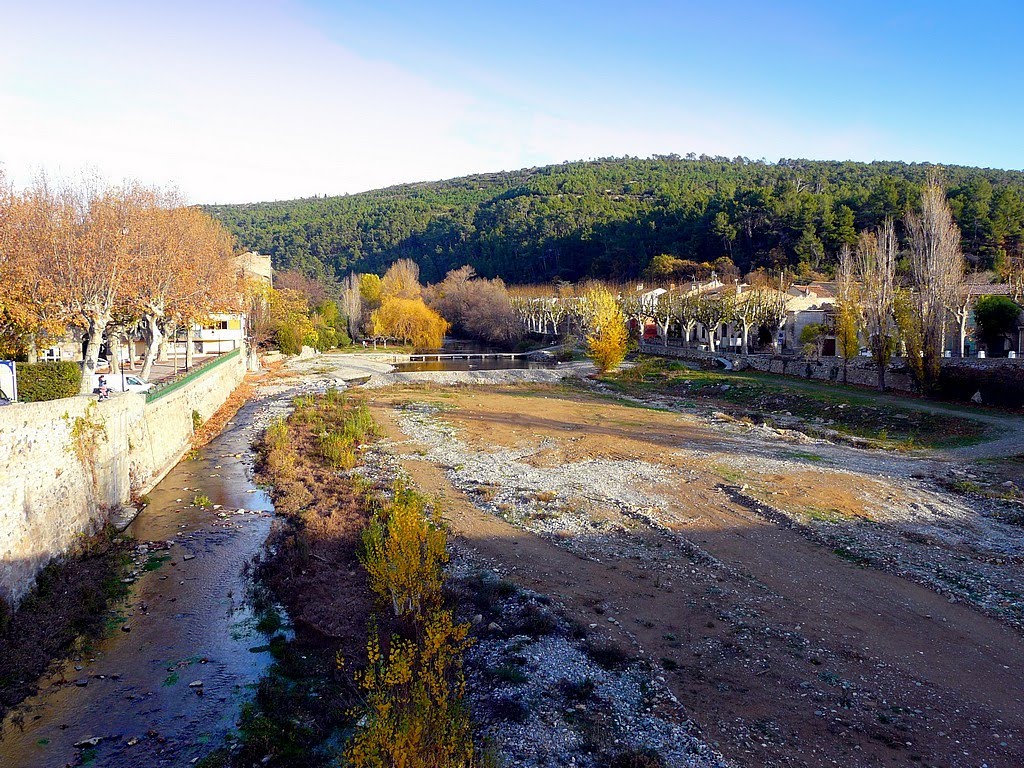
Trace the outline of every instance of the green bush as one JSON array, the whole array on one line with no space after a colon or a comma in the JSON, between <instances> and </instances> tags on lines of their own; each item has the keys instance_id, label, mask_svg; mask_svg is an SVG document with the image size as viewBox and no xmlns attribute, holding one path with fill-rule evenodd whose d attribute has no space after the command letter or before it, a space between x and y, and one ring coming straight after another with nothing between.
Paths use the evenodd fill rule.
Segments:
<instances>
[{"instance_id":1,"label":"green bush","mask_svg":"<svg viewBox=\"0 0 1024 768\"><path fill-rule=\"evenodd\" d=\"M1022 308L1005 296L997 295L984 295L977 300L974 312L978 330L978 336L985 344L990 355L1001 354L1004 350L1005 341L1004 336L1012 331L1016 325L1017 320Z\"/></svg>"},{"instance_id":2,"label":"green bush","mask_svg":"<svg viewBox=\"0 0 1024 768\"><path fill-rule=\"evenodd\" d=\"M27 402L45 401L78 395L82 374L78 363L67 361L54 361L33 364L19 363L17 367L18 385L18 395L20 400Z\"/></svg>"},{"instance_id":3,"label":"green bush","mask_svg":"<svg viewBox=\"0 0 1024 768\"><path fill-rule=\"evenodd\" d=\"M286 324L280 327L275 334L278 347L281 352L286 355L297 355L300 353L305 341L302 329L294 325Z\"/></svg>"}]
</instances>

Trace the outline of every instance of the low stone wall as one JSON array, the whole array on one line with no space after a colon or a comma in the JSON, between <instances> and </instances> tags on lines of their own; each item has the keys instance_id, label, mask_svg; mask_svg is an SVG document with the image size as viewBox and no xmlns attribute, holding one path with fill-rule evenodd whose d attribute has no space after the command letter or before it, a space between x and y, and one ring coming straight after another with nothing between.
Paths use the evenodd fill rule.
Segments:
<instances>
[{"instance_id":1,"label":"low stone wall","mask_svg":"<svg viewBox=\"0 0 1024 768\"><path fill-rule=\"evenodd\" d=\"M1024 359L990 358L954 358L943 360L939 396L967 401L979 392L983 403L1018 407L1024 406ZM731 353L714 353L674 346L642 343L639 351L649 354L688 360L710 365L717 358L729 360L737 370L747 369L820 381L844 383L844 362L838 358L811 360L791 356L769 355L742 356ZM870 359L858 357L849 361L846 367L845 383L870 387L877 387L877 367ZM892 390L911 393L916 391L916 385L904 361L897 357L886 373L886 387Z\"/></svg>"},{"instance_id":2,"label":"low stone wall","mask_svg":"<svg viewBox=\"0 0 1024 768\"><path fill-rule=\"evenodd\" d=\"M180 388L147 405L144 394L122 393L102 403L91 397L76 397L37 403L17 403L0 408L0 597L14 603L30 588L36 574L51 558L68 550L78 538L95 532L107 522L127 524L124 508L133 496L146 492L170 470L188 448L193 429L193 410L208 420L244 378L246 357L241 354L207 371Z\"/></svg>"},{"instance_id":3,"label":"low stone wall","mask_svg":"<svg viewBox=\"0 0 1024 768\"><path fill-rule=\"evenodd\" d=\"M729 360L737 370L747 369L776 374L793 376L821 381L842 383L844 379L843 363L841 359L831 358L812 360L792 356L770 355L758 355L744 356L731 353L715 353L673 346L665 347L659 344L641 344L640 350L647 354L683 359L708 364L719 358ZM846 384L877 387L877 368L869 359L856 358L849 361L846 368ZM889 368L886 377L886 387L900 391L914 391L913 379L905 366L898 362Z\"/></svg>"}]
</instances>

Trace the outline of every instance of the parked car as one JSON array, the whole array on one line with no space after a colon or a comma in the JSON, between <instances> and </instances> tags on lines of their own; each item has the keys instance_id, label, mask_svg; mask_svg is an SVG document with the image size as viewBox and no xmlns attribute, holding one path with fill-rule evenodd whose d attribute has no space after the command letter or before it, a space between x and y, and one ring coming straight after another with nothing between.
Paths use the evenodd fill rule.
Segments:
<instances>
[{"instance_id":1,"label":"parked car","mask_svg":"<svg viewBox=\"0 0 1024 768\"><path fill-rule=\"evenodd\" d=\"M106 381L108 389L112 392L120 392L124 391L145 393L154 387L154 384L150 383L131 373L126 373L122 374L102 374ZM98 392L99 386L99 381L101 374L94 374L92 378L93 380L93 393Z\"/></svg>"}]
</instances>

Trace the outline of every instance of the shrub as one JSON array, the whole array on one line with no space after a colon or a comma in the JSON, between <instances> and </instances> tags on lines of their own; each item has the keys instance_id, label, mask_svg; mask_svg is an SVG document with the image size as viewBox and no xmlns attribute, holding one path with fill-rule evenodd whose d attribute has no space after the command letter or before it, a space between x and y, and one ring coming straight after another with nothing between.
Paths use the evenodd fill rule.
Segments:
<instances>
[{"instance_id":1,"label":"shrub","mask_svg":"<svg viewBox=\"0 0 1024 768\"><path fill-rule=\"evenodd\" d=\"M321 456L332 467L345 470L352 469L356 464L356 455L352 442L343 435L332 433L327 433L319 438Z\"/></svg>"},{"instance_id":2,"label":"shrub","mask_svg":"<svg viewBox=\"0 0 1024 768\"><path fill-rule=\"evenodd\" d=\"M505 664L498 667L493 670L493 676L497 681L513 684L520 684L525 682L529 679L526 673L518 666L511 664Z\"/></svg>"},{"instance_id":3,"label":"shrub","mask_svg":"<svg viewBox=\"0 0 1024 768\"><path fill-rule=\"evenodd\" d=\"M608 768L664 768L665 764L664 760L654 751L650 749L645 749L641 750L628 750L617 755L607 763Z\"/></svg>"},{"instance_id":4,"label":"shrub","mask_svg":"<svg viewBox=\"0 0 1024 768\"><path fill-rule=\"evenodd\" d=\"M978 328L978 336L984 342L990 354L997 354L1003 352L1004 342L1004 336L1010 332L1014 327L1022 308L1005 296L995 295L986 295L978 299L974 312Z\"/></svg>"},{"instance_id":5,"label":"shrub","mask_svg":"<svg viewBox=\"0 0 1024 768\"><path fill-rule=\"evenodd\" d=\"M26 402L37 402L75 396L79 391L82 373L78 364L70 361L55 361L32 364L18 363L17 368L19 399Z\"/></svg>"},{"instance_id":6,"label":"shrub","mask_svg":"<svg viewBox=\"0 0 1024 768\"><path fill-rule=\"evenodd\" d=\"M620 646L611 642L594 641L586 643L585 648L588 655L600 666L605 669L610 670L621 668L629 661L629 655Z\"/></svg>"},{"instance_id":7,"label":"shrub","mask_svg":"<svg viewBox=\"0 0 1024 768\"><path fill-rule=\"evenodd\" d=\"M297 355L300 353L305 341L305 335L303 329L295 324L283 324L276 332L275 337L279 350L286 355Z\"/></svg>"},{"instance_id":8,"label":"shrub","mask_svg":"<svg viewBox=\"0 0 1024 768\"><path fill-rule=\"evenodd\" d=\"M496 718L517 723L523 723L529 718L530 710L528 704L519 696L512 695L508 696L499 696L492 698L491 707L493 713Z\"/></svg>"}]
</instances>

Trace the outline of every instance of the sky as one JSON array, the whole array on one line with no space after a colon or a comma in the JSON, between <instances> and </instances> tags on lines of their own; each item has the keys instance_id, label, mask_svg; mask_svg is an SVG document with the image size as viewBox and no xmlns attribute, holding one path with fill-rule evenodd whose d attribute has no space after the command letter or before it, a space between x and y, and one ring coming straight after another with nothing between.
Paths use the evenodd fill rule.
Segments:
<instances>
[{"instance_id":1,"label":"sky","mask_svg":"<svg viewBox=\"0 0 1024 768\"><path fill-rule=\"evenodd\" d=\"M0 48L0 168L20 187L42 172L55 177L97 172L108 178L177 187L194 203L247 202L350 193L396 184L600 157L690 153L770 159L896 160L1024 169L1024 3L1014 0L862 0L852 3L786 0L696 2L524 0L515 3L312 0L140 3L0 0L5 42Z\"/></svg>"}]
</instances>

